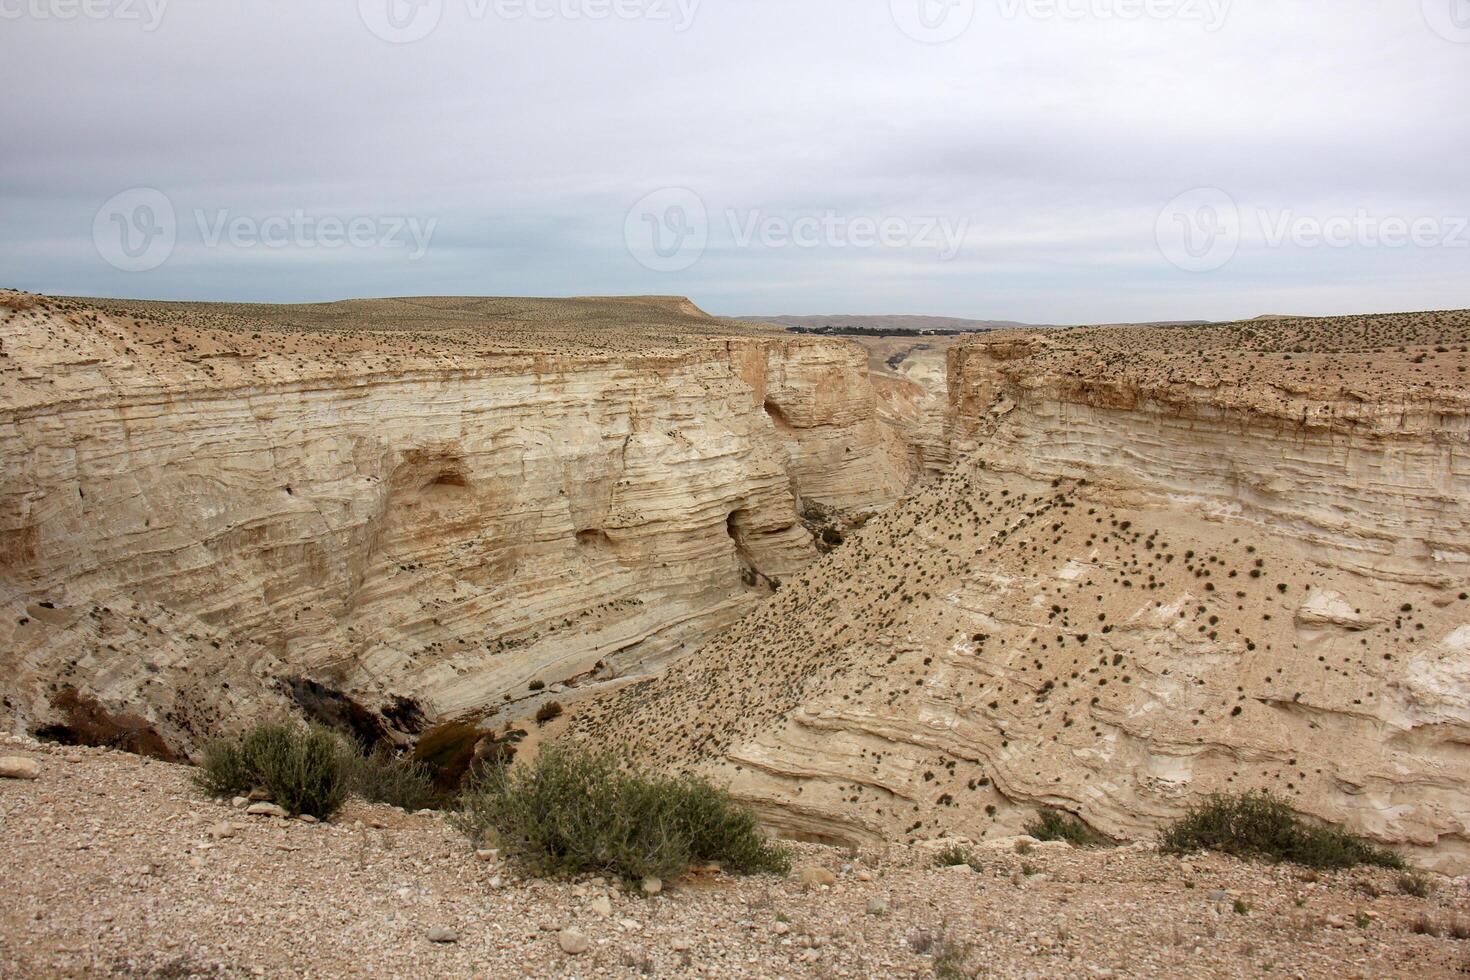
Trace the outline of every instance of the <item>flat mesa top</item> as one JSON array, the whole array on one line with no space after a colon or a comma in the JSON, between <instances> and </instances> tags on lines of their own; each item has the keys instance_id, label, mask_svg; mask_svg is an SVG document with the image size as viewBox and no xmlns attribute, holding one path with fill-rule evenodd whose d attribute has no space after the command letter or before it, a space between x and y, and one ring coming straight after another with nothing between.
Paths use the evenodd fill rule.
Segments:
<instances>
[{"instance_id":1,"label":"flat mesa top","mask_svg":"<svg viewBox=\"0 0 1470 980\"><path fill-rule=\"evenodd\" d=\"M1324 396L1339 393L1369 401L1381 401L1400 393L1459 402L1470 399L1470 310L1307 318L1266 317L1245 321L1203 325L1078 327L1044 332L1004 331L978 336L965 345L991 347L996 359L1017 358L1029 374L1042 372L1094 386L1132 387L1142 389L1248 387L1296 395Z\"/></svg>"}]
</instances>

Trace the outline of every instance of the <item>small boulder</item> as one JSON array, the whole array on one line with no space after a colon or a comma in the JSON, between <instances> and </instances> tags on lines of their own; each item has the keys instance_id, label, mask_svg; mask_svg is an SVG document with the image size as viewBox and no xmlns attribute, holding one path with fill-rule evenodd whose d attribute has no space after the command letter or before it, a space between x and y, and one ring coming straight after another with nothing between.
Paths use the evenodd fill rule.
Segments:
<instances>
[{"instance_id":1,"label":"small boulder","mask_svg":"<svg viewBox=\"0 0 1470 980\"><path fill-rule=\"evenodd\" d=\"M558 932L558 943L563 952L569 955L579 955L587 951L590 945L587 937L577 929L567 928Z\"/></svg>"},{"instance_id":2,"label":"small boulder","mask_svg":"<svg viewBox=\"0 0 1470 980\"><path fill-rule=\"evenodd\" d=\"M440 926L429 929L427 937L430 942L440 944L448 944L457 943L459 938L457 931L448 927Z\"/></svg>"},{"instance_id":3,"label":"small boulder","mask_svg":"<svg viewBox=\"0 0 1470 980\"><path fill-rule=\"evenodd\" d=\"M830 886L836 884L836 875L828 869L816 866L812 866L801 869L798 873L798 877L801 883L812 887L825 885Z\"/></svg>"},{"instance_id":4,"label":"small boulder","mask_svg":"<svg viewBox=\"0 0 1470 980\"><path fill-rule=\"evenodd\" d=\"M603 917L610 917L613 911L611 901L607 896L603 895L593 899L589 904L589 908L596 914Z\"/></svg>"},{"instance_id":5,"label":"small boulder","mask_svg":"<svg viewBox=\"0 0 1470 980\"><path fill-rule=\"evenodd\" d=\"M653 876L644 877L641 883L641 889L644 894L650 896L658 895L663 889L663 884L660 878Z\"/></svg>"},{"instance_id":6,"label":"small boulder","mask_svg":"<svg viewBox=\"0 0 1470 980\"><path fill-rule=\"evenodd\" d=\"M887 899L880 897L874 897L869 899L866 905L866 914L878 916L886 915L889 911Z\"/></svg>"},{"instance_id":7,"label":"small boulder","mask_svg":"<svg viewBox=\"0 0 1470 980\"><path fill-rule=\"evenodd\" d=\"M40 779L41 771L40 765L36 760L25 757L13 756L0 758L0 778L32 780Z\"/></svg>"}]
</instances>

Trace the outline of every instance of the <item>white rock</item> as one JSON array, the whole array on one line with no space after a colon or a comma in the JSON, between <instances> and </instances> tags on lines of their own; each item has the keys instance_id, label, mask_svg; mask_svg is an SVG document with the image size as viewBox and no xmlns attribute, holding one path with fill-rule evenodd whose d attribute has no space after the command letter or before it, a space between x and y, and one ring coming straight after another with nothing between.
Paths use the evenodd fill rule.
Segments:
<instances>
[{"instance_id":1,"label":"white rock","mask_svg":"<svg viewBox=\"0 0 1470 980\"><path fill-rule=\"evenodd\" d=\"M558 932L558 943L563 952L569 955L578 955L587 951L590 945L587 937L577 929L567 928Z\"/></svg>"},{"instance_id":2,"label":"white rock","mask_svg":"<svg viewBox=\"0 0 1470 980\"><path fill-rule=\"evenodd\" d=\"M662 892L663 888L663 884L660 878L653 876L648 876L643 879L641 883L641 889L645 895L653 896Z\"/></svg>"},{"instance_id":3,"label":"white rock","mask_svg":"<svg viewBox=\"0 0 1470 980\"><path fill-rule=\"evenodd\" d=\"M31 780L39 779L41 772L40 764L32 759L25 757L11 756L13 757L0 757L0 778L5 778Z\"/></svg>"}]
</instances>

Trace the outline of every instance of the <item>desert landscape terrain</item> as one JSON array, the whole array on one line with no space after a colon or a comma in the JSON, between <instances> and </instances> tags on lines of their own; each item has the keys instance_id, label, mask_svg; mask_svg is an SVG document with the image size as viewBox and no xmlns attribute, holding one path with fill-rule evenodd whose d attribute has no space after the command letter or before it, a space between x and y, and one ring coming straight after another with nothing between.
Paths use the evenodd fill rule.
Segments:
<instances>
[{"instance_id":1,"label":"desert landscape terrain","mask_svg":"<svg viewBox=\"0 0 1470 980\"><path fill-rule=\"evenodd\" d=\"M970 976L1450 976L1470 966L1470 311L1201 324L992 329L971 336L830 338L708 316L687 298L407 298L304 305L199 304L67 298L0 291L0 725L0 842L0 974L23 976L447 975ZM630 767L724 786L790 849L791 871L741 876L704 861L680 878L544 877L459 832L449 806L396 808L356 798L323 822L254 794L210 800L193 778L215 740L280 720L321 726L364 751L420 760L444 786L497 761L527 767L553 746L615 749ZM1160 833L1214 795L1260 791L1368 843L1385 865L1324 870L1160 849ZM1087 838L1044 840L1030 833L1039 815L1061 814Z\"/></svg>"}]
</instances>

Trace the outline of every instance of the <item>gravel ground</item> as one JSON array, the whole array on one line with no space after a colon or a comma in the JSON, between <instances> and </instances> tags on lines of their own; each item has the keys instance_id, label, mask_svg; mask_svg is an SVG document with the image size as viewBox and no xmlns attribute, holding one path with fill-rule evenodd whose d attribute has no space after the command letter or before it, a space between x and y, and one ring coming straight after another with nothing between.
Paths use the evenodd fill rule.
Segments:
<instances>
[{"instance_id":1,"label":"gravel ground","mask_svg":"<svg viewBox=\"0 0 1470 980\"><path fill-rule=\"evenodd\" d=\"M494 860L484 861L439 817L352 802L334 822L317 825L259 816L204 798L190 785L188 769L104 750L67 748L0 739L0 756L27 757L40 763L40 779L0 779L0 977L107 976L628 976L857 977L994 975L1051 977L1260 976L1309 977L1452 976L1470 973L1470 942L1417 934L1413 925L1424 915L1444 924L1470 913L1470 881L1430 876L1436 890L1425 900L1401 894L1396 873L1374 870L1318 876L1296 869L1249 865L1209 855L1183 862L1140 847L1081 852L1061 845L974 847L980 868L934 869L932 845L858 854L807 845L798 846L797 869L833 882L695 875L648 899L596 880L568 883L524 880ZM567 955L562 941L576 949L574 931L588 940L585 952Z\"/></svg>"}]
</instances>

